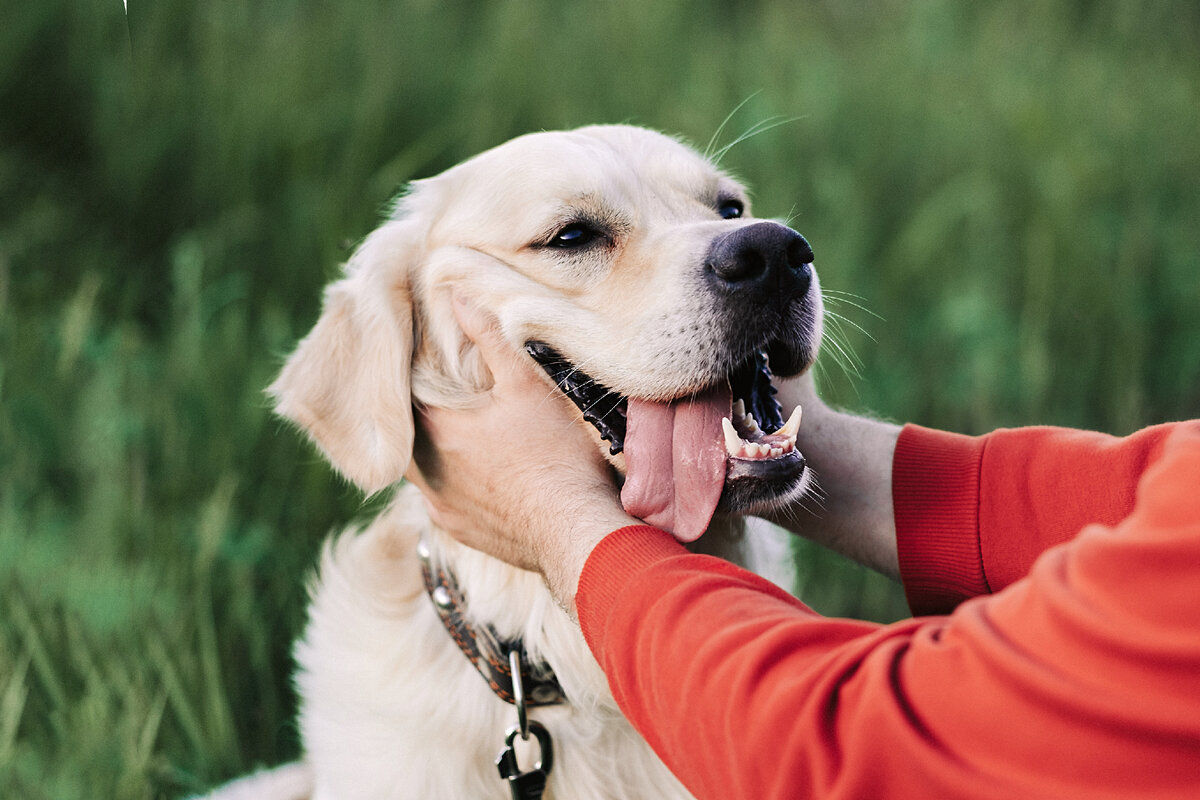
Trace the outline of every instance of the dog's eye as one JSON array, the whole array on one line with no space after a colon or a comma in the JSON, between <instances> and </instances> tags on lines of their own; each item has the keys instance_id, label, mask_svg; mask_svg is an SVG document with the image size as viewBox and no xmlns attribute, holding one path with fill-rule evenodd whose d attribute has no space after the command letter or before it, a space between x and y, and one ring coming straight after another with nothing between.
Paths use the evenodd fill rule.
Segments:
<instances>
[{"instance_id":1,"label":"dog's eye","mask_svg":"<svg viewBox=\"0 0 1200 800\"><path fill-rule=\"evenodd\" d=\"M742 217L744 210L744 205L741 201L734 199L725 199L720 202L718 206L718 213L724 219L736 219Z\"/></svg>"},{"instance_id":2,"label":"dog's eye","mask_svg":"<svg viewBox=\"0 0 1200 800\"><path fill-rule=\"evenodd\" d=\"M601 236L600 232L584 223L572 223L559 230L549 242L550 246L564 249L581 248L593 242Z\"/></svg>"}]
</instances>

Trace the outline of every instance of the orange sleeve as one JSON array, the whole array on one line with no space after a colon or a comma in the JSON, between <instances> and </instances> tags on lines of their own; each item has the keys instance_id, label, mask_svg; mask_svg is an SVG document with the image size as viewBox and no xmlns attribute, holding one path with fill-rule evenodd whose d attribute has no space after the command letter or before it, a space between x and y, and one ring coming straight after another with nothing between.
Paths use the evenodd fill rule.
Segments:
<instances>
[{"instance_id":1,"label":"orange sleeve","mask_svg":"<svg viewBox=\"0 0 1200 800\"><path fill-rule=\"evenodd\" d=\"M982 437L971 437L906 425L897 444L893 467L894 508L901 573L910 605L915 614L948 613L963 599L1000 590L1027 574L1035 559L1049 547L1070 540L1088 524L1116 525L1133 511L1137 483L1147 465L1159 457L1163 443L1177 425L1158 425L1123 438L1088 431L1043 427L1000 430Z\"/></svg>"},{"instance_id":2,"label":"orange sleeve","mask_svg":"<svg viewBox=\"0 0 1200 800\"><path fill-rule=\"evenodd\" d=\"M1123 519L1062 534L1068 543L1048 549L1003 592L962 603L951 616L914 619L888 626L821 617L764 580L719 560L689 554L666 534L649 527L626 528L607 537L592 554L581 576L577 599L581 626L624 712L697 798L772 800L776 798L1104 798L1200 796L1200 432L1193 423L1166 433L1145 465L1132 511ZM1100 508L1122 487L1096 485Z\"/></svg>"}]
</instances>

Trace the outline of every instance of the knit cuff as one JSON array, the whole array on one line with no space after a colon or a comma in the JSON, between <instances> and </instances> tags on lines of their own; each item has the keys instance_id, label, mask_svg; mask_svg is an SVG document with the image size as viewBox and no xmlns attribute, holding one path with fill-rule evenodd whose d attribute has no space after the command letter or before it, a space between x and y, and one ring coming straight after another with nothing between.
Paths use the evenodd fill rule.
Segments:
<instances>
[{"instance_id":1,"label":"knit cuff","mask_svg":"<svg viewBox=\"0 0 1200 800\"><path fill-rule=\"evenodd\" d=\"M576 606L580 626L590 647L599 660L601 655L597 648L603 643L603 624L619 599L626 584L641 571L667 558L688 554L687 550L669 533L648 525L632 525L617 530L609 534L595 547L585 563L576 591Z\"/></svg>"},{"instance_id":2,"label":"knit cuff","mask_svg":"<svg viewBox=\"0 0 1200 800\"><path fill-rule=\"evenodd\" d=\"M903 429L894 455L892 487L900 570L910 608L915 615L947 613L965 599L990 592L983 569L979 531L979 477L985 439L908 425Z\"/></svg>"}]
</instances>

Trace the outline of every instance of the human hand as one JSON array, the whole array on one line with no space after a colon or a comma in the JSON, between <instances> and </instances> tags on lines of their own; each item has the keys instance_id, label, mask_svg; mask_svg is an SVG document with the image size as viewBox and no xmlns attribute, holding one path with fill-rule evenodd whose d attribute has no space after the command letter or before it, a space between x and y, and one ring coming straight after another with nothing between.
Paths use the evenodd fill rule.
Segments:
<instances>
[{"instance_id":1,"label":"human hand","mask_svg":"<svg viewBox=\"0 0 1200 800\"><path fill-rule=\"evenodd\" d=\"M433 521L460 542L519 567L541 573L557 598L572 612L578 576L591 550L609 532L639 521L624 512L610 467L600 453L597 437L578 412L524 352L513 347L502 336L496 320L456 296L453 310L464 333L477 347L495 382L480 404L467 410L418 409L420 436L406 477L421 489Z\"/></svg>"}]
</instances>

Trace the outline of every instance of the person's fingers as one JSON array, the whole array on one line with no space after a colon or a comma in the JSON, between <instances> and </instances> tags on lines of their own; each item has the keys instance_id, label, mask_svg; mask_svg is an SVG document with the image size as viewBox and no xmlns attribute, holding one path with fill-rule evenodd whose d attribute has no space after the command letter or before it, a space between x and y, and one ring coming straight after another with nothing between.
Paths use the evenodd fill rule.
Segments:
<instances>
[{"instance_id":1,"label":"person's fingers","mask_svg":"<svg viewBox=\"0 0 1200 800\"><path fill-rule=\"evenodd\" d=\"M503 336L497 319L476 305L468 298L456 292L452 299L452 310L463 332L478 348L486 366L498 382L528 373L529 367L524 352L513 347Z\"/></svg>"}]
</instances>

